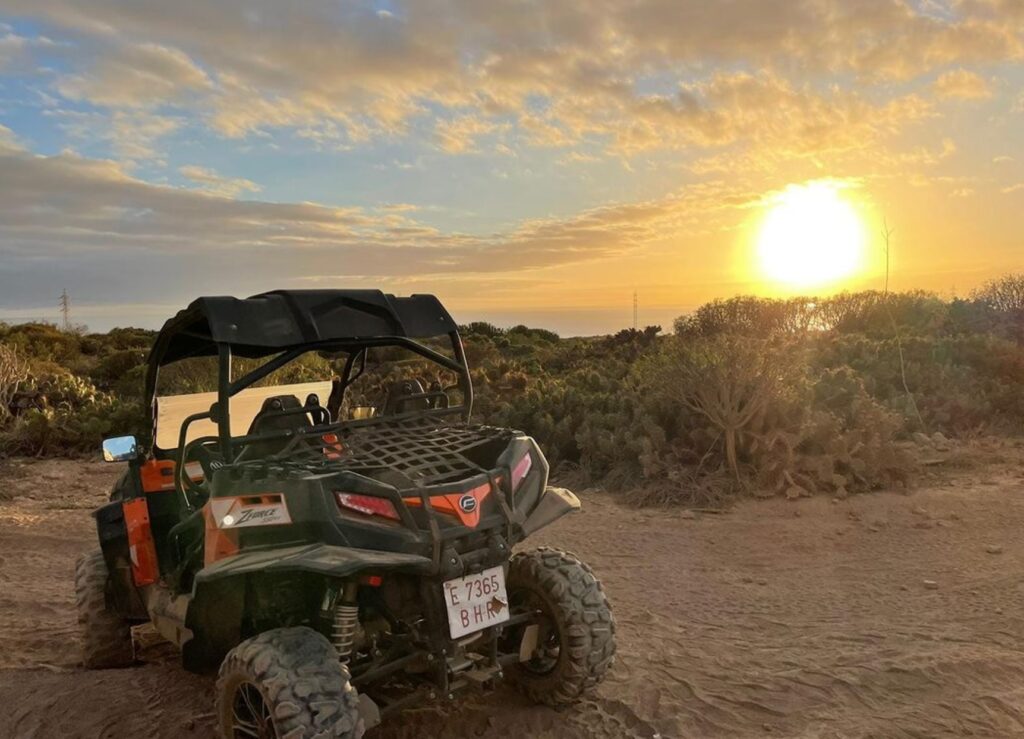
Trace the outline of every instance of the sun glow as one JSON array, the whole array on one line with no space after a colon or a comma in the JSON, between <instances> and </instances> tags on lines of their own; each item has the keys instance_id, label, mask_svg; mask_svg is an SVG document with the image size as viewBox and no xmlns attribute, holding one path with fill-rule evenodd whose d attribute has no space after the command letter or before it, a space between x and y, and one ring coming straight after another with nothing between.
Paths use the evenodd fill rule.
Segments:
<instances>
[{"instance_id":1,"label":"sun glow","mask_svg":"<svg viewBox=\"0 0 1024 739\"><path fill-rule=\"evenodd\" d=\"M789 186L770 201L770 208L761 225L757 240L757 250L762 272L769 280L797 287L820 286L851 276L862 268L865 240L863 223L854 206L841 195L843 184L829 181Z\"/></svg>"}]
</instances>

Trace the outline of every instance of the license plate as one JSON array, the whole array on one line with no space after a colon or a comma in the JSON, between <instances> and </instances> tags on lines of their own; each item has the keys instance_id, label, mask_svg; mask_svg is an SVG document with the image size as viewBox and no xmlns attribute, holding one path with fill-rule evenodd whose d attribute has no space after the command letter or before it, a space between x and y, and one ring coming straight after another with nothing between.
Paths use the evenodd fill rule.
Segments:
<instances>
[{"instance_id":1,"label":"license plate","mask_svg":"<svg viewBox=\"0 0 1024 739\"><path fill-rule=\"evenodd\" d=\"M485 570L480 573L443 582L444 597L447 609L451 638L456 639L471 633L505 622L509 619L508 601L503 568L499 566Z\"/></svg>"}]
</instances>

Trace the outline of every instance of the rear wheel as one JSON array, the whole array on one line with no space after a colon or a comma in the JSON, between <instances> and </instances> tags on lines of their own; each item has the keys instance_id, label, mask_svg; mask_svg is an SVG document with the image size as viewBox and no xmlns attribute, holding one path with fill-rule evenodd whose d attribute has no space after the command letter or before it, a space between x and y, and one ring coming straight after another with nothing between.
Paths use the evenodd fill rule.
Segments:
<instances>
[{"instance_id":1,"label":"rear wheel","mask_svg":"<svg viewBox=\"0 0 1024 739\"><path fill-rule=\"evenodd\" d=\"M512 614L531 611L537 614L535 647L527 660L514 665L507 672L509 679L534 701L557 707L574 703L588 690L599 684L613 663L615 651L615 624L608 601L598 580L591 569L574 555L551 548L542 548L513 555L509 565L508 588ZM518 648L527 627L519 627L510 634Z\"/></svg>"},{"instance_id":2,"label":"rear wheel","mask_svg":"<svg viewBox=\"0 0 1024 739\"><path fill-rule=\"evenodd\" d=\"M78 620L83 647L83 663L88 668L110 668L130 666L134 659L133 645L130 624L107 608L106 597L108 570L101 551L97 551L80 558L76 564L75 589Z\"/></svg>"},{"instance_id":3,"label":"rear wheel","mask_svg":"<svg viewBox=\"0 0 1024 739\"><path fill-rule=\"evenodd\" d=\"M217 683L216 713L221 739L356 739L363 734L363 724L358 715L358 695L350 684L348 671L339 661L336 651L324 636L306 627L271 629L241 643L226 656L221 666Z\"/></svg>"}]
</instances>

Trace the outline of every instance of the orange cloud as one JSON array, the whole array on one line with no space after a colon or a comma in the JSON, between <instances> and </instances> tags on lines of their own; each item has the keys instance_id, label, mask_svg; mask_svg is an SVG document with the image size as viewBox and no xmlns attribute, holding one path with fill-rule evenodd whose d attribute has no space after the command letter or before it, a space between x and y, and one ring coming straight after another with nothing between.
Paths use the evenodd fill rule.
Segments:
<instances>
[{"instance_id":1,"label":"orange cloud","mask_svg":"<svg viewBox=\"0 0 1024 739\"><path fill-rule=\"evenodd\" d=\"M439 121L435 127L435 134L440 148L444 151L451 154L463 154L475 151L477 142L480 137L505 129L508 126L503 126L474 115L464 115L453 119Z\"/></svg>"},{"instance_id":2,"label":"orange cloud","mask_svg":"<svg viewBox=\"0 0 1024 739\"><path fill-rule=\"evenodd\" d=\"M988 98L992 96L992 88L989 82L979 75L964 69L957 69L942 74L933 85L933 89L940 98L948 98L968 100L975 100Z\"/></svg>"},{"instance_id":3,"label":"orange cloud","mask_svg":"<svg viewBox=\"0 0 1024 739\"><path fill-rule=\"evenodd\" d=\"M230 178L224 177L210 169L194 165L179 167L179 173L199 186L202 190L218 195L233 197L245 192L259 192L262 188L256 183L244 178Z\"/></svg>"}]
</instances>

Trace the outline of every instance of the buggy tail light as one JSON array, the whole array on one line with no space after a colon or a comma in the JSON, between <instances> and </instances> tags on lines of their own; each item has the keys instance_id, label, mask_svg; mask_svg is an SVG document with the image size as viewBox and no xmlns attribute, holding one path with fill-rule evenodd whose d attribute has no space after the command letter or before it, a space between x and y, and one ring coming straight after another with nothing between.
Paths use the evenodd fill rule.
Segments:
<instances>
[{"instance_id":1,"label":"buggy tail light","mask_svg":"<svg viewBox=\"0 0 1024 739\"><path fill-rule=\"evenodd\" d=\"M372 496L341 492L336 492L335 496L339 507L365 515L381 517L392 520L399 521L400 517L393 503L389 499Z\"/></svg>"},{"instance_id":2,"label":"buggy tail light","mask_svg":"<svg viewBox=\"0 0 1024 739\"><path fill-rule=\"evenodd\" d=\"M528 451L516 464L511 471L511 481L513 491L517 490L522 481L532 468L532 461L531 456Z\"/></svg>"}]
</instances>

